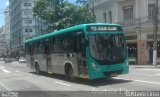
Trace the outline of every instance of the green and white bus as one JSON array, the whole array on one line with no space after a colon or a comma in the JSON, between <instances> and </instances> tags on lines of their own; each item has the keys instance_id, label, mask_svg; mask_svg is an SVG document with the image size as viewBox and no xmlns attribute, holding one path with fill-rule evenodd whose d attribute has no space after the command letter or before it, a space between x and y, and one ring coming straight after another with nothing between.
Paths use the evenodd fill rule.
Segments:
<instances>
[{"instance_id":1,"label":"green and white bus","mask_svg":"<svg viewBox=\"0 0 160 97\"><path fill-rule=\"evenodd\" d=\"M77 77L89 79L93 79L109 77L114 77L120 74L127 74L129 71L128 58L127 47L124 35L124 33L121 26L117 24L101 23L92 23L90 24L83 24L64 29L47 34L27 40L25 43L26 53L27 66L31 67L31 69L35 69L37 74L41 72L39 71L42 71L50 73L55 73L65 75L67 79L71 79Z\"/></svg>"}]
</instances>

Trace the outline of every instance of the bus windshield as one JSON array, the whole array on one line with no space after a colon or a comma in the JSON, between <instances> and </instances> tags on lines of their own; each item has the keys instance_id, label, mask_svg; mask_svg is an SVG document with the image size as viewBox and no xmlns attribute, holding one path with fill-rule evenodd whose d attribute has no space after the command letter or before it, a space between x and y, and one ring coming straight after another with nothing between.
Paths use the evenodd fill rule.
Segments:
<instances>
[{"instance_id":1,"label":"bus windshield","mask_svg":"<svg viewBox=\"0 0 160 97\"><path fill-rule=\"evenodd\" d=\"M124 35L120 34L98 34L94 35L90 35L89 38L89 42L90 46L89 44L90 52L92 57L99 62L101 62L98 64L105 64L110 63L114 64L118 62L123 62L125 58L125 49L126 45L125 47Z\"/></svg>"}]
</instances>

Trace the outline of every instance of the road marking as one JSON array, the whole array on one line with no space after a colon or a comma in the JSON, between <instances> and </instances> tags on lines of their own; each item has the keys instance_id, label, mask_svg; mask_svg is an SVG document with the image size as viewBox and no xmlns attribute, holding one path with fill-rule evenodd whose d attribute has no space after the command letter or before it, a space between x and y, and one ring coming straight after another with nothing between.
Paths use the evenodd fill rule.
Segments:
<instances>
[{"instance_id":1,"label":"road marking","mask_svg":"<svg viewBox=\"0 0 160 97\"><path fill-rule=\"evenodd\" d=\"M149 70L147 71L151 70L149 71L153 70L156 71L160 71L159 69L144 69L140 68L135 70Z\"/></svg>"},{"instance_id":2,"label":"road marking","mask_svg":"<svg viewBox=\"0 0 160 97\"><path fill-rule=\"evenodd\" d=\"M8 91L12 91L10 89L6 87L3 83L0 82L0 85Z\"/></svg>"},{"instance_id":3,"label":"road marking","mask_svg":"<svg viewBox=\"0 0 160 97\"><path fill-rule=\"evenodd\" d=\"M21 71L17 70L14 70L14 72L18 72L17 73Z\"/></svg>"},{"instance_id":4,"label":"road marking","mask_svg":"<svg viewBox=\"0 0 160 97\"><path fill-rule=\"evenodd\" d=\"M160 74L156 74L156 75L160 75Z\"/></svg>"},{"instance_id":5,"label":"road marking","mask_svg":"<svg viewBox=\"0 0 160 97\"><path fill-rule=\"evenodd\" d=\"M68 86L69 87L71 85L61 82L59 82L55 81L56 84L65 85L63 86Z\"/></svg>"},{"instance_id":6,"label":"road marking","mask_svg":"<svg viewBox=\"0 0 160 97\"><path fill-rule=\"evenodd\" d=\"M131 81L133 81L145 83L155 84L160 85L160 83L156 82L149 81L139 80L134 79L122 78L115 77L115 79L121 79Z\"/></svg>"},{"instance_id":7,"label":"road marking","mask_svg":"<svg viewBox=\"0 0 160 97\"><path fill-rule=\"evenodd\" d=\"M155 76L157 75L146 74L142 74L136 73L132 73L130 74L136 75L147 76Z\"/></svg>"},{"instance_id":8,"label":"road marking","mask_svg":"<svg viewBox=\"0 0 160 97\"><path fill-rule=\"evenodd\" d=\"M11 73L11 72L5 69L2 69L3 72L7 73Z\"/></svg>"},{"instance_id":9,"label":"road marking","mask_svg":"<svg viewBox=\"0 0 160 97\"><path fill-rule=\"evenodd\" d=\"M5 66L0 66L0 69L3 69L4 67Z\"/></svg>"}]
</instances>

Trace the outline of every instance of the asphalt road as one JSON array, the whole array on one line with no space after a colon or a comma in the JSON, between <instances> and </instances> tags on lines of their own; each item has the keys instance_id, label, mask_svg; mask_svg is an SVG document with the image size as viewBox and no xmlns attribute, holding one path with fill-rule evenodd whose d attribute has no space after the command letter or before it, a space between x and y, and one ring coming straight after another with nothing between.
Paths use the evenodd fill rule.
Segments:
<instances>
[{"instance_id":1,"label":"asphalt road","mask_svg":"<svg viewBox=\"0 0 160 97\"><path fill-rule=\"evenodd\" d=\"M94 80L93 81L81 79L76 79L75 82L69 82L64 79L64 76L60 75L50 74L43 73L40 75L35 74L34 70L32 70L29 68L24 65L26 64L19 64L18 62L6 63L2 62L4 61L0 61L0 89L1 93L0 97L10 97L10 96L7 95L12 95L11 97L84 97L95 97L100 96L104 97L106 95L104 94L115 97L115 95L120 96L118 93L121 92L125 92L125 93L122 93L122 96L132 96L136 94L130 94L130 92L137 91L160 91L160 68L136 68L133 66L130 67L130 73L125 75L119 75L118 77L102 79ZM160 96L160 92L153 92L152 95L156 96ZM126 95L126 90L127 91L129 91L128 94ZM149 94L144 94L147 95Z\"/></svg>"}]
</instances>

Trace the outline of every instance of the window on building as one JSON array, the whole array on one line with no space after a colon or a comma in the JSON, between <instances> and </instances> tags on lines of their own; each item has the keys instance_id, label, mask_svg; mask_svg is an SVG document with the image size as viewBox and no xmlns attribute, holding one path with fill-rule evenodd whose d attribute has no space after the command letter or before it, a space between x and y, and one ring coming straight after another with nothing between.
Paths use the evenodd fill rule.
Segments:
<instances>
[{"instance_id":1,"label":"window on building","mask_svg":"<svg viewBox=\"0 0 160 97\"><path fill-rule=\"evenodd\" d=\"M27 15L28 13L27 9L25 12L24 10L24 15Z\"/></svg>"},{"instance_id":2,"label":"window on building","mask_svg":"<svg viewBox=\"0 0 160 97\"><path fill-rule=\"evenodd\" d=\"M31 24L32 24L32 20L28 20L28 23Z\"/></svg>"},{"instance_id":3,"label":"window on building","mask_svg":"<svg viewBox=\"0 0 160 97\"><path fill-rule=\"evenodd\" d=\"M31 3L24 3L24 5L23 3L24 7L31 6Z\"/></svg>"},{"instance_id":4,"label":"window on building","mask_svg":"<svg viewBox=\"0 0 160 97\"><path fill-rule=\"evenodd\" d=\"M29 28L29 32L32 32L34 30L30 29Z\"/></svg>"},{"instance_id":5,"label":"window on building","mask_svg":"<svg viewBox=\"0 0 160 97\"><path fill-rule=\"evenodd\" d=\"M148 17L149 19L153 19L155 11L155 3L151 3L153 4L148 4Z\"/></svg>"},{"instance_id":6,"label":"window on building","mask_svg":"<svg viewBox=\"0 0 160 97\"><path fill-rule=\"evenodd\" d=\"M110 24L111 22L112 24L112 11L109 11L108 14Z\"/></svg>"},{"instance_id":7,"label":"window on building","mask_svg":"<svg viewBox=\"0 0 160 97\"><path fill-rule=\"evenodd\" d=\"M107 19L106 12L104 12L103 15L104 22L107 22Z\"/></svg>"},{"instance_id":8,"label":"window on building","mask_svg":"<svg viewBox=\"0 0 160 97\"><path fill-rule=\"evenodd\" d=\"M28 32L28 29L25 29L25 32Z\"/></svg>"},{"instance_id":9,"label":"window on building","mask_svg":"<svg viewBox=\"0 0 160 97\"><path fill-rule=\"evenodd\" d=\"M129 6L124 6L123 8L124 20L129 21L127 20L132 20L133 18L133 5L127 5Z\"/></svg>"},{"instance_id":10,"label":"window on building","mask_svg":"<svg viewBox=\"0 0 160 97\"><path fill-rule=\"evenodd\" d=\"M31 3L28 3L28 6L31 6Z\"/></svg>"},{"instance_id":11,"label":"window on building","mask_svg":"<svg viewBox=\"0 0 160 97\"><path fill-rule=\"evenodd\" d=\"M137 35L132 35L128 36L125 36L126 40L136 40L137 39Z\"/></svg>"},{"instance_id":12,"label":"window on building","mask_svg":"<svg viewBox=\"0 0 160 97\"><path fill-rule=\"evenodd\" d=\"M27 6L27 3L24 3L24 6Z\"/></svg>"}]
</instances>

